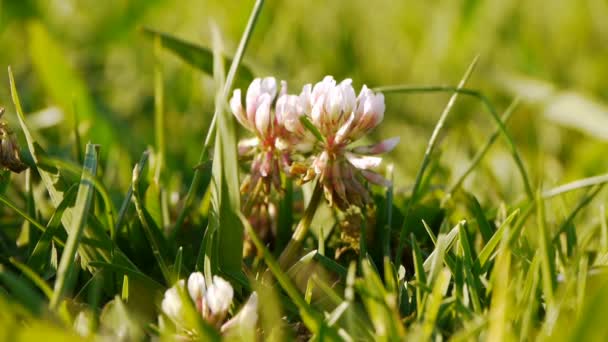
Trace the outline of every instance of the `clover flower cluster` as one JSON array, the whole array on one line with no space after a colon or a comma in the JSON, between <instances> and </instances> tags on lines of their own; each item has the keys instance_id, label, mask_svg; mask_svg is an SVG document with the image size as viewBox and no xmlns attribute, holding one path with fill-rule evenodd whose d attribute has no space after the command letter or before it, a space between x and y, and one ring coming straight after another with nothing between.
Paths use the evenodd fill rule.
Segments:
<instances>
[{"instance_id":1,"label":"clover flower cluster","mask_svg":"<svg viewBox=\"0 0 608 342\"><path fill-rule=\"evenodd\" d=\"M248 88L243 107L241 89L235 89L230 102L232 112L243 127L254 134L254 138L244 140L239 143L239 154L253 156L250 173L244 180L241 190L252 198L268 195L272 187L281 192L281 172L304 183L318 178L329 204L344 210L352 205L363 206L372 203L370 194L362 181L366 180L375 184L388 186L388 181L372 170L380 165L382 159L376 155L392 150L399 141L398 137L385 140L375 145L352 147L354 143L374 129L383 120L385 109L384 96L371 90L364 85L357 96L349 78L338 83L329 75L314 85L306 84L299 95L287 93L287 83L283 81L279 92L275 77L256 78Z\"/></svg>"},{"instance_id":2,"label":"clover flower cluster","mask_svg":"<svg viewBox=\"0 0 608 342\"><path fill-rule=\"evenodd\" d=\"M253 292L248 300L238 314L226 321L230 307L233 301L234 291L229 282L218 276L213 276L212 282L207 286L206 280L202 273L196 272L190 275L186 285L184 279L180 280L172 287L165 291L163 299L161 303L161 308L165 315L172 320L176 327L180 328L183 327L185 313L184 308L183 296L180 292L187 292L197 311L205 321L224 332L229 330L233 327L237 326L244 329L253 329L257 323L258 316L257 311L258 302L257 293Z\"/></svg>"}]
</instances>

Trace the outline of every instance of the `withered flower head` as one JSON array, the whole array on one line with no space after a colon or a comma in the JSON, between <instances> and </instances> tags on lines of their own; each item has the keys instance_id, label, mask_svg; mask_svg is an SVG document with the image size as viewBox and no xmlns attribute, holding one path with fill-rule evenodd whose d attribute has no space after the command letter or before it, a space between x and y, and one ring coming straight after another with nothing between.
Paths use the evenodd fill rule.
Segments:
<instances>
[{"instance_id":1,"label":"withered flower head","mask_svg":"<svg viewBox=\"0 0 608 342\"><path fill-rule=\"evenodd\" d=\"M13 133L10 131L6 122L0 120L0 168L4 168L16 173L20 173L29 167L20 160L20 149L17 141ZM0 108L0 119L4 113L4 108Z\"/></svg>"}]
</instances>

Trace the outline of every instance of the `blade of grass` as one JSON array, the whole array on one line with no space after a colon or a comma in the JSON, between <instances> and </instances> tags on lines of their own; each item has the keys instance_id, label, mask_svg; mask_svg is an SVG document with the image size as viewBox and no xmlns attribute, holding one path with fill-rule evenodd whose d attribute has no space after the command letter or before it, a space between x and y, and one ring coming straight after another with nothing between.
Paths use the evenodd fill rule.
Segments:
<instances>
[{"instance_id":1,"label":"blade of grass","mask_svg":"<svg viewBox=\"0 0 608 342\"><path fill-rule=\"evenodd\" d=\"M506 141L511 152L513 158L519 171L523 181L525 189L529 199L534 199L534 194L529 179L522 160L516 148L512 138L501 120L489 99L484 95L478 91L462 87L440 86L416 87L398 85L400 86L386 86L375 88L373 89L385 94L392 93L406 93L429 92L451 92L471 96L479 99L486 108L498 127Z\"/></svg>"},{"instance_id":2,"label":"blade of grass","mask_svg":"<svg viewBox=\"0 0 608 342\"><path fill-rule=\"evenodd\" d=\"M133 190L133 194L132 198L135 206L136 211L147 239L150 244L151 249L167 285L172 284L172 278L161 251L159 241L157 241L157 234L153 230L152 224L154 224L145 211L140 194L139 187L140 178L139 176L142 172L139 168L144 166L138 163L133 170L132 186Z\"/></svg>"},{"instance_id":3,"label":"blade of grass","mask_svg":"<svg viewBox=\"0 0 608 342\"><path fill-rule=\"evenodd\" d=\"M57 169L50 169L40 163L41 158L45 155L44 151L33 138L26 124L24 113L21 104L12 72L10 66L8 70L12 100L15 106L18 120L26 140L28 149L32 159L36 165L39 174L49 194L52 203L56 208L62 201L67 187ZM133 263L119 250L117 246L113 246L113 256L110 252L88 244L82 244L80 249L79 254L85 263L95 260L114 261L128 266L135 267ZM97 240L102 242L102 244L111 243L111 239L102 232L85 229L84 238L91 240ZM74 215L73 208L66 208L61 219L62 224L68 233L73 224Z\"/></svg>"},{"instance_id":4,"label":"blade of grass","mask_svg":"<svg viewBox=\"0 0 608 342\"><path fill-rule=\"evenodd\" d=\"M213 52L209 49L173 36L145 26L142 30L144 35L160 42L161 47L166 48L186 62L198 69L210 75L213 75L213 66L214 60ZM242 64L236 76L237 83L244 86L253 81L254 75L250 68L246 65ZM234 60L230 58L224 57L224 63L231 64Z\"/></svg>"},{"instance_id":5,"label":"blade of grass","mask_svg":"<svg viewBox=\"0 0 608 342\"><path fill-rule=\"evenodd\" d=\"M258 18L265 0L257 0L252 11L233 60L230 67L226 80L224 84L222 98L225 99L228 97L233 85L235 78L248 44L251 37ZM174 230L179 230L191 206L202 179L202 171L198 168L196 168L190 186L184 200L183 206L174 226ZM216 128L217 111L213 117L203 145L197 165L203 165L208 158L208 148Z\"/></svg>"},{"instance_id":6,"label":"blade of grass","mask_svg":"<svg viewBox=\"0 0 608 342\"><path fill-rule=\"evenodd\" d=\"M41 224L36 220L23 211L17 207L7 198L3 195L0 195L0 202L15 211L18 215L22 217L29 222L33 224L33 226L40 230L41 232L45 232L47 228ZM59 245L63 247L65 243L57 237L53 235L53 240Z\"/></svg>"},{"instance_id":7,"label":"blade of grass","mask_svg":"<svg viewBox=\"0 0 608 342\"><path fill-rule=\"evenodd\" d=\"M123 266L110 263L93 261L90 266L97 268L107 269L121 274L125 274L131 277L139 279L145 281L146 285L150 287L159 291L160 291L166 288L164 286L140 271Z\"/></svg>"},{"instance_id":8,"label":"blade of grass","mask_svg":"<svg viewBox=\"0 0 608 342\"><path fill-rule=\"evenodd\" d=\"M64 198L47 224L46 229L38 241L27 261L27 265L40 273L44 270L44 265L48 263L49 252L51 240L56 233L60 228L62 214L67 207L73 205L77 192L78 187L74 184L66 193Z\"/></svg>"},{"instance_id":9,"label":"blade of grass","mask_svg":"<svg viewBox=\"0 0 608 342\"><path fill-rule=\"evenodd\" d=\"M49 306L52 311L56 311L60 302L63 298L67 284L67 279L74 267L74 261L78 246L85 227L94 192L92 181L97 170L97 162L98 146L87 143L84 162L82 176L73 210L74 214L72 224L70 228L67 242L62 254L58 268L55 282L53 295L50 301Z\"/></svg>"},{"instance_id":10,"label":"blade of grass","mask_svg":"<svg viewBox=\"0 0 608 342\"><path fill-rule=\"evenodd\" d=\"M539 249L541 262L542 286L545 297L545 301L550 305L553 304L555 287L555 277L554 252L546 225L544 203L539 190L537 197L537 222L539 229Z\"/></svg>"},{"instance_id":11,"label":"blade of grass","mask_svg":"<svg viewBox=\"0 0 608 342\"><path fill-rule=\"evenodd\" d=\"M488 139L485 144L474 156L468 167L465 170L458 178L449 188L447 191L448 196L454 193L462 184L467 177L475 168L480 162L494 143L498 137L501 132L501 128L497 128ZM519 103L519 99L516 99L512 101L508 108L505 111L500 120L505 127Z\"/></svg>"},{"instance_id":12,"label":"blade of grass","mask_svg":"<svg viewBox=\"0 0 608 342\"><path fill-rule=\"evenodd\" d=\"M475 265L477 273L481 273L486 267L488 262L494 253L499 244L503 237L504 232L509 229L511 223L514 219L519 214L519 210L516 210L510 214L495 232L492 237L489 241L482 249L479 253Z\"/></svg>"},{"instance_id":13,"label":"blade of grass","mask_svg":"<svg viewBox=\"0 0 608 342\"><path fill-rule=\"evenodd\" d=\"M396 260L400 260L406 240L407 228L407 219L409 216L414 203L414 199L418 196L418 192L425 172L429 164L431 155L433 152L438 141L439 134L442 129L447 118L458 96L456 91L450 98L435 127L426 148L420 168L418 170L412 191L410 201L408 201L404 212L404 222L401 228L398 245L394 259ZM478 57L476 57L466 71L458 86L458 89L463 88L467 80L471 74L477 62Z\"/></svg>"},{"instance_id":14,"label":"blade of grass","mask_svg":"<svg viewBox=\"0 0 608 342\"><path fill-rule=\"evenodd\" d=\"M434 284L432 292L429 297L425 306L424 315L422 326L422 341L429 341L436 325L436 321L438 316L442 301L447 291L451 276L449 269L443 268L439 274Z\"/></svg>"},{"instance_id":15,"label":"blade of grass","mask_svg":"<svg viewBox=\"0 0 608 342\"><path fill-rule=\"evenodd\" d=\"M155 58L154 69L154 106L155 110L154 123L155 130L156 154L155 162L154 179L157 184L159 184L162 170L165 164L166 147L165 144L165 134L166 124L164 110L164 96L163 77L161 60L162 39L158 34L154 36L154 54Z\"/></svg>"},{"instance_id":16,"label":"blade of grass","mask_svg":"<svg viewBox=\"0 0 608 342\"><path fill-rule=\"evenodd\" d=\"M130 204L132 203L131 199L133 194L133 184L129 188L121 206L117 217L116 226L116 233L119 233L123 223L126 214ZM149 156L149 151L146 150L141 156L139 162L135 165L139 171L138 178L141 178L143 171L145 165Z\"/></svg>"},{"instance_id":17,"label":"blade of grass","mask_svg":"<svg viewBox=\"0 0 608 342\"><path fill-rule=\"evenodd\" d=\"M568 183L562 185L546 191L542 192L542 198L546 199L560 195L564 193L572 191L591 186L603 184L608 182L608 174L604 174L595 176L578 180Z\"/></svg>"},{"instance_id":18,"label":"blade of grass","mask_svg":"<svg viewBox=\"0 0 608 342\"><path fill-rule=\"evenodd\" d=\"M247 220L243 215L239 213L239 217L252 241L265 261L268 267L280 285L298 308L302 319L304 323L310 330L313 334L319 332L323 323L322 315L309 306L297 288L288 277L281 269L277 261L267 249Z\"/></svg>"}]
</instances>

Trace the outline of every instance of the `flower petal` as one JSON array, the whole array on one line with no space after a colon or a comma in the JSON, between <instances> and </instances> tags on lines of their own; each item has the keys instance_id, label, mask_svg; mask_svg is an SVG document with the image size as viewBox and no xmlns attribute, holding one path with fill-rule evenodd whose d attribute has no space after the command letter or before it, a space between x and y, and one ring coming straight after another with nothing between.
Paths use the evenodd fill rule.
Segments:
<instances>
[{"instance_id":1,"label":"flower petal","mask_svg":"<svg viewBox=\"0 0 608 342\"><path fill-rule=\"evenodd\" d=\"M248 121L243 110L241 99L241 89L235 89L232 97L229 102L231 110L233 114L242 126L251 131L251 126Z\"/></svg>"},{"instance_id":2,"label":"flower petal","mask_svg":"<svg viewBox=\"0 0 608 342\"><path fill-rule=\"evenodd\" d=\"M359 169L365 170L369 169L374 168L380 165L382 158L373 156L360 156L349 152L345 152L345 156L350 163L355 167Z\"/></svg>"},{"instance_id":3,"label":"flower petal","mask_svg":"<svg viewBox=\"0 0 608 342\"><path fill-rule=\"evenodd\" d=\"M199 299L203 297L206 291L205 278L201 272L194 272L189 276L187 285L190 296L195 302Z\"/></svg>"},{"instance_id":4,"label":"flower petal","mask_svg":"<svg viewBox=\"0 0 608 342\"><path fill-rule=\"evenodd\" d=\"M267 135L268 128L270 124L271 114L270 107L272 99L269 94L262 94L260 97L260 103L256 111L255 118L255 125L259 133L263 136Z\"/></svg>"},{"instance_id":5,"label":"flower petal","mask_svg":"<svg viewBox=\"0 0 608 342\"><path fill-rule=\"evenodd\" d=\"M353 152L359 154L370 154L374 155L377 154L381 154L393 150L400 141L400 137L393 137L376 144L366 146L362 146L356 147L352 149Z\"/></svg>"},{"instance_id":6,"label":"flower petal","mask_svg":"<svg viewBox=\"0 0 608 342\"><path fill-rule=\"evenodd\" d=\"M390 187L393 183L379 174L371 171L365 170L361 170L361 174L371 183L382 186L386 187Z\"/></svg>"},{"instance_id":7,"label":"flower petal","mask_svg":"<svg viewBox=\"0 0 608 342\"><path fill-rule=\"evenodd\" d=\"M258 319L258 297L256 292L253 292L245 304L241 309L238 314L231 319L223 325L222 324L221 331L222 333L234 327L238 327L246 331L254 329L257 323Z\"/></svg>"}]
</instances>

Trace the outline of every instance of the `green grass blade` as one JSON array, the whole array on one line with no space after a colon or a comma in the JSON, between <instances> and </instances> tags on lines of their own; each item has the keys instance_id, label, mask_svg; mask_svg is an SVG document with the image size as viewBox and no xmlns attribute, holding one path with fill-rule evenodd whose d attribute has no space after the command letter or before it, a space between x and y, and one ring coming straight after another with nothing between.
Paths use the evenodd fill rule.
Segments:
<instances>
[{"instance_id":1,"label":"green grass blade","mask_svg":"<svg viewBox=\"0 0 608 342\"><path fill-rule=\"evenodd\" d=\"M494 253L500 242L503 238L504 231L508 229L511 223L519 214L519 210L516 210L508 216L505 220L495 232L492 237L489 241L482 249L479 253L476 262L476 271L480 272L486 268L488 262Z\"/></svg>"},{"instance_id":2,"label":"green grass blade","mask_svg":"<svg viewBox=\"0 0 608 342\"><path fill-rule=\"evenodd\" d=\"M141 30L146 36L159 41L158 44L167 49L178 56L183 60L201 71L213 76L213 68L214 58L212 50L178 38L166 33L161 32L154 29L145 27ZM254 78L254 74L248 66L241 64L240 68L235 77L238 85L247 86ZM224 57L222 61L226 64L233 64L234 59Z\"/></svg>"},{"instance_id":3,"label":"green grass blade","mask_svg":"<svg viewBox=\"0 0 608 342\"><path fill-rule=\"evenodd\" d=\"M469 174L471 173L480 162L489 150L496 140L501 133L501 129L498 127L488 139L486 143L474 156L468 167L466 169L453 184L447 191L447 194L451 194L460 187ZM519 103L518 99L513 100L500 119L505 127L508 122L516 108Z\"/></svg>"},{"instance_id":4,"label":"green grass blade","mask_svg":"<svg viewBox=\"0 0 608 342\"><path fill-rule=\"evenodd\" d=\"M435 324L438 316L441 303L447 291L451 276L449 269L444 268L439 273L433 287L432 293L430 294L425 306L424 315L422 326L422 341L429 341L435 328Z\"/></svg>"},{"instance_id":5,"label":"green grass blade","mask_svg":"<svg viewBox=\"0 0 608 342\"><path fill-rule=\"evenodd\" d=\"M510 134L501 120L489 99L484 95L478 91L461 87L441 86L415 87L399 85L401 86L387 86L375 88L373 89L376 91L382 92L386 94L391 93L406 93L429 92L451 92L471 96L476 98L481 101L497 125L502 135L505 139L522 178L526 192L531 200L534 196L529 178L521 157L517 150Z\"/></svg>"},{"instance_id":6,"label":"green grass blade","mask_svg":"<svg viewBox=\"0 0 608 342\"><path fill-rule=\"evenodd\" d=\"M216 135L212 168L211 209L210 229L218 233L218 261L221 270L227 274L234 275L241 273L241 268L243 244L243 228L237 215L240 211L240 190L238 176L237 143L234 121L229 113L224 110L227 97L225 92L224 69L220 56L222 51L219 33L214 29L214 54L215 58L214 73L214 78L218 87L215 101Z\"/></svg>"},{"instance_id":7,"label":"green grass blade","mask_svg":"<svg viewBox=\"0 0 608 342\"><path fill-rule=\"evenodd\" d=\"M160 61L162 45L162 39L160 35L154 35L154 54L155 58L154 73L154 100L155 118L154 122L155 132L156 152L154 176L155 182L159 184L162 171L164 167L166 155L165 132L166 126L164 106L164 93L163 78L162 65Z\"/></svg>"},{"instance_id":8,"label":"green grass blade","mask_svg":"<svg viewBox=\"0 0 608 342\"><path fill-rule=\"evenodd\" d=\"M111 270L117 273L124 274L128 275L130 277L139 279L145 282L146 286L159 291L164 289L165 287L152 278L143 273L138 270L115 264L103 262L98 262L94 261L90 263L92 267Z\"/></svg>"},{"instance_id":9,"label":"green grass blade","mask_svg":"<svg viewBox=\"0 0 608 342\"><path fill-rule=\"evenodd\" d=\"M74 185L67 191L63 200L57 208L47 224L46 229L38 241L27 261L28 266L39 272L43 271L44 267L48 262L50 243L53 236L60 228L61 221L61 217L65 209L69 206L71 207L74 203L78 189L76 185Z\"/></svg>"},{"instance_id":10,"label":"green grass blade","mask_svg":"<svg viewBox=\"0 0 608 342\"><path fill-rule=\"evenodd\" d=\"M10 66L8 69L11 93L12 99L15 106L18 120L26 140L28 149L32 159L36 165L39 174L48 192L51 199L51 203L56 207L60 205L68 188L61 176L56 169L43 165L41 161L45 155L44 151L33 138L27 126L23 110L21 104L12 72ZM83 243L78 253L85 263L87 263L93 260L101 260L108 261L113 260L122 264L134 267L133 263L115 246L113 248L115 254L111 257L110 252ZM75 214L73 208L66 208L61 218L62 224L68 233L73 224ZM91 231L85 228L85 238L92 240L99 240L104 244L111 243L111 239L104 233L97 231ZM89 181L94 182L94 178Z\"/></svg>"},{"instance_id":11,"label":"green grass blade","mask_svg":"<svg viewBox=\"0 0 608 342\"><path fill-rule=\"evenodd\" d=\"M53 295L49 305L51 310L55 311L63 297L66 290L67 283L67 279L74 267L74 260L86 223L94 192L94 188L92 184L92 179L96 173L97 169L97 160L98 146L87 143L83 170L81 180L78 191L75 204L73 208L74 213L72 225L69 229L68 239L64 248L58 268L55 283Z\"/></svg>"},{"instance_id":12,"label":"green grass blade","mask_svg":"<svg viewBox=\"0 0 608 342\"><path fill-rule=\"evenodd\" d=\"M539 230L539 250L541 262L542 286L546 301L549 305L553 303L554 297L554 293L556 286L556 277L554 259L554 250L546 225L544 202L539 191L537 198L537 222Z\"/></svg>"},{"instance_id":13,"label":"green grass blade","mask_svg":"<svg viewBox=\"0 0 608 342\"><path fill-rule=\"evenodd\" d=\"M226 80L223 86L223 91L222 98L227 99L233 86L237 73L241 68L241 62L251 37L258 18L265 0L257 0L252 11L233 60L232 61ZM175 225L174 230L179 230L190 208L201 183L203 174L200 168L196 168L192 180L185 198L183 207L177 218ZM216 129L216 123L218 116L217 107L203 145L197 165L202 165L208 160L208 148Z\"/></svg>"},{"instance_id":14,"label":"green grass blade","mask_svg":"<svg viewBox=\"0 0 608 342\"><path fill-rule=\"evenodd\" d=\"M262 256L270 270L280 285L298 308L303 321L313 334L318 333L321 328L323 317L309 305L296 287L289 278L281 269L277 261L268 250L249 223L248 220L239 213L240 219L258 251Z\"/></svg>"},{"instance_id":15,"label":"green grass blade","mask_svg":"<svg viewBox=\"0 0 608 342\"><path fill-rule=\"evenodd\" d=\"M152 250L152 252L164 278L166 284L172 284L172 278L168 268L165 262L163 254L160 247L165 245L159 240L162 236L151 217L147 213L142 200L139 189L139 183L141 178L138 176L142 173L139 168L144 166L142 164L137 164L133 170L132 186L133 190L133 200L137 214L141 223L144 232Z\"/></svg>"},{"instance_id":16,"label":"green grass blade","mask_svg":"<svg viewBox=\"0 0 608 342\"><path fill-rule=\"evenodd\" d=\"M11 257L10 262L18 269L38 287L49 300L53 296L53 291L50 287L38 274L38 273L26 265Z\"/></svg>"},{"instance_id":17,"label":"green grass blade","mask_svg":"<svg viewBox=\"0 0 608 342\"><path fill-rule=\"evenodd\" d=\"M406 240L407 227L406 223L414 203L414 199L417 198L419 189L425 172L430 162L430 158L438 141L439 135L458 96L456 91L451 97L443 111L435 127L427 145L421 165L418 170L411 194L411 199L407 203L404 213L405 219L400 232L398 246L396 251L395 260L400 260ZM478 58L476 57L466 71L463 77L459 83L458 88L463 88L466 82L470 76L477 62Z\"/></svg>"},{"instance_id":18,"label":"green grass blade","mask_svg":"<svg viewBox=\"0 0 608 342\"><path fill-rule=\"evenodd\" d=\"M44 306L44 299L35 289L30 283L20 278L13 273L7 270L0 263L0 279L6 288L11 291L10 297L18 301L26 307L29 311L35 315L40 315Z\"/></svg>"}]
</instances>

